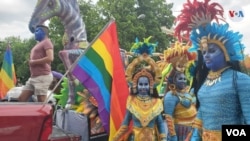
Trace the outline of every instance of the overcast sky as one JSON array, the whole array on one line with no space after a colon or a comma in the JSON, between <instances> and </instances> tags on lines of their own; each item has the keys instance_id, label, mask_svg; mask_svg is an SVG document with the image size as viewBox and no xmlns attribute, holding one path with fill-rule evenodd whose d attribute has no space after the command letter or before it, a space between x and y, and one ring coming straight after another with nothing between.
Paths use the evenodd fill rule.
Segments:
<instances>
[{"instance_id":1,"label":"overcast sky","mask_svg":"<svg viewBox=\"0 0 250 141\"><path fill-rule=\"evenodd\" d=\"M31 15L36 3L36 0L1 0L0 3L0 39L11 36L20 36L22 39L31 37L33 36L29 31L28 27L28 23L30 19Z\"/></svg>"},{"instance_id":2,"label":"overcast sky","mask_svg":"<svg viewBox=\"0 0 250 141\"><path fill-rule=\"evenodd\" d=\"M6 37L13 36L21 36L19 37L23 39L25 38L29 38L33 36L30 32L28 28L28 25L31 15L36 3L36 0L1 0L0 3L0 40ZM223 7L225 11L225 15L226 21L230 24L230 28L235 31L238 31L243 34L243 42L247 48L245 49L245 53L250 54L250 26L249 28L250 22L250 0L211 0L211 2L216 2L220 3ZM229 10L231 10L235 8L236 7L242 8L244 13L244 17L242 21L236 22L231 20L228 16ZM182 9L182 5L188 0L166 0L168 3L173 2L174 4L173 10L174 14L174 15L178 15L180 10Z\"/></svg>"}]
</instances>

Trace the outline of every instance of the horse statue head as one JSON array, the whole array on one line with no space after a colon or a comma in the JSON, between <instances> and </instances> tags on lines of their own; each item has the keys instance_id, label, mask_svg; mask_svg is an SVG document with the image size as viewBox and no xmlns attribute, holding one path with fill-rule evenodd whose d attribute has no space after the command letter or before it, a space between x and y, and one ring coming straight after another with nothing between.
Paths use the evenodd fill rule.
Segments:
<instances>
[{"instance_id":1,"label":"horse statue head","mask_svg":"<svg viewBox=\"0 0 250 141\"><path fill-rule=\"evenodd\" d=\"M85 25L81 16L80 13L79 4L78 6L77 0L38 0L37 2L29 23L29 29L33 34L37 25L43 24L48 20L53 17L59 17L65 29L65 36L66 40L65 47L66 49L70 49L80 47L86 47L86 44L81 46L81 42L87 43L87 36L86 32ZM76 45L72 46L72 43L79 43ZM67 43L71 43L71 47L70 45L66 45Z\"/></svg>"}]
</instances>

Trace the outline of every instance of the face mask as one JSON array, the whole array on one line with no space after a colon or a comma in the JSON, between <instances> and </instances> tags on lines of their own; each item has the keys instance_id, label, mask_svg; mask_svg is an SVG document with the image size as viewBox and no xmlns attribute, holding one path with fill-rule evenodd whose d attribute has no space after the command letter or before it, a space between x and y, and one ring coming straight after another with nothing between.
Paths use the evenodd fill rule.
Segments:
<instances>
[{"instance_id":1,"label":"face mask","mask_svg":"<svg viewBox=\"0 0 250 141\"><path fill-rule=\"evenodd\" d=\"M149 81L147 77L140 77L138 80L138 86L137 84L139 94L142 95L149 95L149 90L150 86L149 85Z\"/></svg>"},{"instance_id":2,"label":"face mask","mask_svg":"<svg viewBox=\"0 0 250 141\"><path fill-rule=\"evenodd\" d=\"M45 37L46 34L45 33L41 27L37 27L34 34L35 34L35 40L40 41L42 41Z\"/></svg>"}]
</instances>

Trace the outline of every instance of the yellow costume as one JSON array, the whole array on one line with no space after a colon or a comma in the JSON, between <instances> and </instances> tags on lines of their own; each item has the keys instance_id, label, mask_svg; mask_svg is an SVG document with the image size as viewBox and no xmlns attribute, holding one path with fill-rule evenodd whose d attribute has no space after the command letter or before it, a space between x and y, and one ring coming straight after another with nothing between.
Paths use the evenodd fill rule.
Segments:
<instances>
[{"instance_id":1,"label":"yellow costume","mask_svg":"<svg viewBox=\"0 0 250 141\"><path fill-rule=\"evenodd\" d=\"M116 141L120 140L133 141L166 141L166 132L165 125L162 114L163 110L163 105L161 100L155 87L155 83L160 82L160 72L154 60L149 56L151 51L153 51L156 44L151 44L147 41L152 37L148 37L144 42L136 42L132 49L137 56L126 68L126 74L127 80L130 85L130 95L127 100L126 113L123 121L121 126L115 135L113 140ZM129 131L130 123L133 123L129 133L128 137L122 138Z\"/></svg>"}]
</instances>

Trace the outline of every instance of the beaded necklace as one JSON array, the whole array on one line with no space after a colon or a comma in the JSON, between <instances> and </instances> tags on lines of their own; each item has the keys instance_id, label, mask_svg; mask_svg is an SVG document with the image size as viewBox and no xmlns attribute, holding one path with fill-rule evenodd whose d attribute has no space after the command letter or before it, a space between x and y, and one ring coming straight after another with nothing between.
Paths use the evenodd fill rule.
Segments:
<instances>
[{"instance_id":1,"label":"beaded necklace","mask_svg":"<svg viewBox=\"0 0 250 141\"><path fill-rule=\"evenodd\" d=\"M138 95L136 96L138 100L139 99L141 101L145 102L145 103L150 101L151 99L151 97L149 96L144 96Z\"/></svg>"},{"instance_id":2,"label":"beaded necklace","mask_svg":"<svg viewBox=\"0 0 250 141\"><path fill-rule=\"evenodd\" d=\"M216 84L216 83L221 81L221 76L222 72L229 68L229 66L225 67L217 71L213 72L214 71L209 71L208 75L204 84L207 86L211 86L215 84Z\"/></svg>"}]
</instances>

